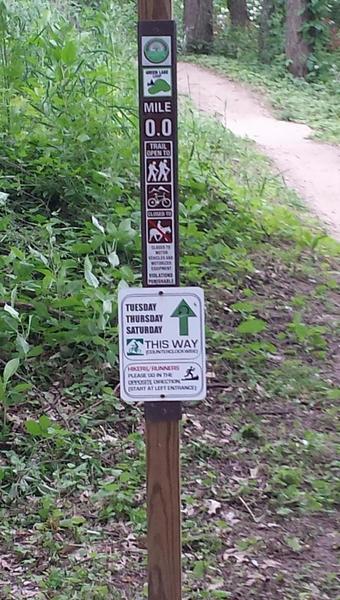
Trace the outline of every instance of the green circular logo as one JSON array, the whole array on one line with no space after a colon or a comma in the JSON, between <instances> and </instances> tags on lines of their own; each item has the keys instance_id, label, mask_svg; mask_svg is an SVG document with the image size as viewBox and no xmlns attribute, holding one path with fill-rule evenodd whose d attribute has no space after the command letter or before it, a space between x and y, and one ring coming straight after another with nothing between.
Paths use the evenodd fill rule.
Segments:
<instances>
[{"instance_id":1,"label":"green circular logo","mask_svg":"<svg viewBox=\"0 0 340 600\"><path fill-rule=\"evenodd\" d=\"M169 54L169 47L167 43L161 38L153 38L147 42L144 48L144 54L148 61L154 64L159 64L164 62L168 58Z\"/></svg>"}]
</instances>

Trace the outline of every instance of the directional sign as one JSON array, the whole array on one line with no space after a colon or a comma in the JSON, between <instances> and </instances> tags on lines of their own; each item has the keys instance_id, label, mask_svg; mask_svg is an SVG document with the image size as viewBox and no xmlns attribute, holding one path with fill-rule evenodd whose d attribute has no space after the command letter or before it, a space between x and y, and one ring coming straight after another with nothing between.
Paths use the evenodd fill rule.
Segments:
<instances>
[{"instance_id":1,"label":"directional sign","mask_svg":"<svg viewBox=\"0 0 340 600\"><path fill-rule=\"evenodd\" d=\"M206 392L205 373L204 299L203 292L200 288L127 288L120 291L119 296L120 369L121 379L121 396L126 402L169 401L203 400Z\"/></svg>"},{"instance_id":2,"label":"directional sign","mask_svg":"<svg viewBox=\"0 0 340 600\"><path fill-rule=\"evenodd\" d=\"M177 130L177 104L176 43L175 25L173 21L144 21L139 23L139 74L141 165L143 267L143 285L148 286L175 286L178 282L179 263L178 254L178 205Z\"/></svg>"}]
</instances>

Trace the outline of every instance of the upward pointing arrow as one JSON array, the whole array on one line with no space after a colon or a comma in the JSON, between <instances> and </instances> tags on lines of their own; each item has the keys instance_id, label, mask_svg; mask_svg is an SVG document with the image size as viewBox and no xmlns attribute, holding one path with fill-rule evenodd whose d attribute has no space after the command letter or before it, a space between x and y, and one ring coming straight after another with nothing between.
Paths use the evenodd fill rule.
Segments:
<instances>
[{"instance_id":1,"label":"upward pointing arrow","mask_svg":"<svg viewBox=\"0 0 340 600\"><path fill-rule=\"evenodd\" d=\"M196 317L196 315L184 298L177 307L171 316L171 317L175 317L179 318L179 332L180 336L187 336L189 333L189 317Z\"/></svg>"}]
</instances>

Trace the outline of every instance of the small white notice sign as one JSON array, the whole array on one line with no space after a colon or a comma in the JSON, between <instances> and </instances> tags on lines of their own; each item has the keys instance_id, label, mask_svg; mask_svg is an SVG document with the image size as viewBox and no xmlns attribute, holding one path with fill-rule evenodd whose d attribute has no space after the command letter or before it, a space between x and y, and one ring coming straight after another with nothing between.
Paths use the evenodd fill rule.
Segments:
<instances>
[{"instance_id":1,"label":"small white notice sign","mask_svg":"<svg viewBox=\"0 0 340 600\"><path fill-rule=\"evenodd\" d=\"M206 393L205 342L204 321L204 297L202 289L193 287L184 288L126 288L121 290L119 294L120 379L121 397L128 402L204 400Z\"/></svg>"}]
</instances>

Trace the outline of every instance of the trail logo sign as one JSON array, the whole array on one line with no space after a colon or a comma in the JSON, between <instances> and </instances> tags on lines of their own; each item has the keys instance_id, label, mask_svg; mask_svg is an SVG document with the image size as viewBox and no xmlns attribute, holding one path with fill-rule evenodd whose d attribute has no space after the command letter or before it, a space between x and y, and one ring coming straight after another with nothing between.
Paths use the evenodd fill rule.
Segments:
<instances>
[{"instance_id":1,"label":"trail logo sign","mask_svg":"<svg viewBox=\"0 0 340 600\"><path fill-rule=\"evenodd\" d=\"M143 65L165 65L163 64L171 65L171 49L172 41L170 36L155 37L153 36L143 36Z\"/></svg>"},{"instance_id":2,"label":"trail logo sign","mask_svg":"<svg viewBox=\"0 0 340 600\"><path fill-rule=\"evenodd\" d=\"M162 69L144 69L143 73L144 81L144 97L156 97L167 96L171 97L172 93L172 72L170 68L164 68Z\"/></svg>"},{"instance_id":3,"label":"trail logo sign","mask_svg":"<svg viewBox=\"0 0 340 600\"><path fill-rule=\"evenodd\" d=\"M120 379L122 399L128 402L204 400L206 393L205 344L204 325L204 300L203 289L189 288L130 288L122 289L119 294Z\"/></svg>"}]
</instances>

